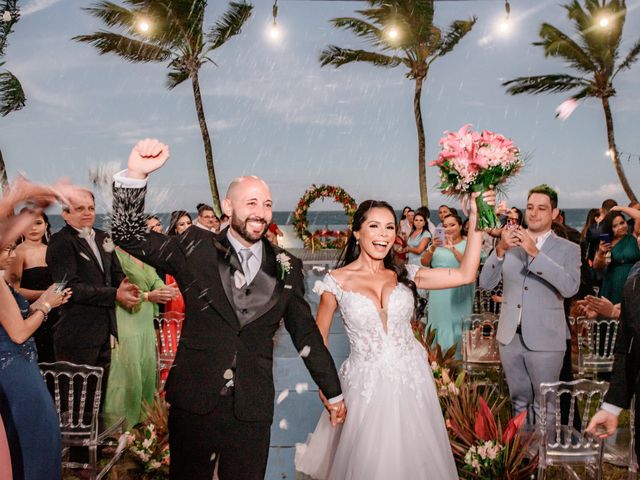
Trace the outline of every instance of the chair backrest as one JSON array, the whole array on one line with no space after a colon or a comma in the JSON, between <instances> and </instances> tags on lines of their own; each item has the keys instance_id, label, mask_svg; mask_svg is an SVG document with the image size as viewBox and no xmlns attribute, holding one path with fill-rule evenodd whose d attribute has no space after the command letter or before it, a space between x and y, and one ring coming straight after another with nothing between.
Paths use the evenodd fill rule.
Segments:
<instances>
[{"instance_id":1,"label":"chair backrest","mask_svg":"<svg viewBox=\"0 0 640 480\"><path fill-rule=\"evenodd\" d=\"M494 300L494 296L502 296L502 284L500 283L497 287L491 290L484 290L477 287L475 293L473 309L473 313L490 313L499 314L500 312L501 303Z\"/></svg>"},{"instance_id":2,"label":"chair backrest","mask_svg":"<svg viewBox=\"0 0 640 480\"><path fill-rule=\"evenodd\" d=\"M62 433L70 435L97 435L98 417L102 392L103 368L86 365L78 365L64 361L52 363L40 363L41 372L48 389L53 397L59 417Z\"/></svg>"},{"instance_id":3,"label":"chair backrest","mask_svg":"<svg viewBox=\"0 0 640 480\"><path fill-rule=\"evenodd\" d=\"M541 446L543 455L559 454L568 456L575 455L597 455L601 452L602 440L584 432L592 416L599 408L608 389L608 382L581 379L570 382L541 383L540 414ZM569 413L568 418L569 425L563 424L560 403L563 397L568 397ZM553 406L553 412L549 412L549 405Z\"/></svg>"},{"instance_id":4,"label":"chair backrest","mask_svg":"<svg viewBox=\"0 0 640 480\"><path fill-rule=\"evenodd\" d=\"M164 317L159 317L155 320L158 326L158 333L159 337L158 346L158 352L160 355L169 354L175 354L180 340L182 325L184 318L184 314L177 312L166 312Z\"/></svg>"},{"instance_id":5,"label":"chair backrest","mask_svg":"<svg viewBox=\"0 0 640 480\"><path fill-rule=\"evenodd\" d=\"M578 354L578 368L582 371L611 371L613 364L614 354L613 354L619 322L617 319L590 319L583 317L578 317L576 320L577 326Z\"/></svg>"},{"instance_id":6,"label":"chair backrest","mask_svg":"<svg viewBox=\"0 0 640 480\"><path fill-rule=\"evenodd\" d=\"M464 363L500 364L498 344L496 337L499 319L498 315L486 312L484 313L463 316L462 323L462 342L461 351Z\"/></svg>"}]
</instances>

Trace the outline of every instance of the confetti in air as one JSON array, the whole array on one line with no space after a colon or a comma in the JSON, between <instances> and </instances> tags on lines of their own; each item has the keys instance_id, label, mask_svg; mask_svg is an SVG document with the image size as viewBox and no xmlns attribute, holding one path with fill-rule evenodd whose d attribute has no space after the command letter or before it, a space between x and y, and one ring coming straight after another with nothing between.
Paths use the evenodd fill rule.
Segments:
<instances>
[{"instance_id":1,"label":"confetti in air","mask_svg":"<svg viewBox=\"0 0 640 480\"><path fill-rule=\"evenodd\" d=\"M575 99L571 98L562 103L557 107L555 111L556 115L556 118L559 118L564 121L564 120L568 119L577 107L579 103Z\"/></svg>"},{"instance_id":2,"label":"confetti in air","mask_svg":"<svg viewBox=\"0 0 640 480\"><path fill-rule=\"evenodd\" d=\"M310 346L306 345L305 345L301 351L300 349L299 355L300 357L305 358L310 354L311 348Z\"/></svg>"},{"instance_id":3,"label":"confetti in air","mask_svg":"<svg viewBox=\"0 0 640 480\"><path fill-rule=\"evenodd\" d=\"M288 396L289 394L289 390L287 389L285 389L278 395L277 400L277 404L281 404Z\"/></svg>"},{"instance_id":4,"label":"confetti in air","mask_svg":"<svg viewBox=\"0 0 640 480\"><path fill-rule=\"evenodd\" d=\"M286 419L281 419L279 423L279 428L282 430L287 430L288 428L288 423Z\"/></svg>"},{"instance_id":5,"label":"confetti in air","mask_svg":"<svg viewBox=\"0 0 640 480\"><path fill-rule=\"evenodd\" d=\"M210 461L213 462L215 460L217 455L216 452L214 452L211 454Z\"/></svg>"},{"instance_id":6,"label":"confetti in air","mask_svg":"<svg viewBox=\"0 0 640 480\"><path fill-rule=\"evenodd\" d=\"M297 394L301 394L307 391L308 391L309 387L308 383L297 383L295 387L295 390Z\"/></svg>"}]
</instances>

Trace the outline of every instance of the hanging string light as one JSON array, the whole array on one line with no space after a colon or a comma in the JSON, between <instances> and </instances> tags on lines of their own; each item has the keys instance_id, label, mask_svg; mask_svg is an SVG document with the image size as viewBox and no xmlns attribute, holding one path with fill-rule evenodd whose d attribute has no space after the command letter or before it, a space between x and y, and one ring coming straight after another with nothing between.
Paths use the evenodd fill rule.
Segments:
<instances>
[{"instance_id":1,"label":"hanging string light","mask_svg":"<svg viewBox=\"0 0 640 480\"><path fill-rule=\"evenodd\" d=\"M500 22L499 26L499 30L503 33L505 33L509 31L511 25L510 24L510 16L511 8L510 4L508 0L505 0L505 6L504 4L505 11L505 15L504 20Z\"/></svg>"},{"instance_id":2,"label":"hanging string light","mask_svg":"<svg viewBox=\"0 0 640 480\"><path fill-rule=\"evenodd\" d=\"M273 21L270 29L269 34L272 39L277 39L280 35L280 30L277 23L278 6L277 3L278 0L275 0L272 9L272 13Z\"/></svg>"},{"instance_id":3,"label":"hanging string light","mask_svg":"<svg viewBox=\"0 0 640 480\"><path fill-rule=\"evenodd\" d=\"M147 34L151 29L152 24L148 16L150 0L146 0L144 3L144 6L142 10L142 14L138 16L135 26L138 31L143 34Z\"/></svg>"}]
</instances>

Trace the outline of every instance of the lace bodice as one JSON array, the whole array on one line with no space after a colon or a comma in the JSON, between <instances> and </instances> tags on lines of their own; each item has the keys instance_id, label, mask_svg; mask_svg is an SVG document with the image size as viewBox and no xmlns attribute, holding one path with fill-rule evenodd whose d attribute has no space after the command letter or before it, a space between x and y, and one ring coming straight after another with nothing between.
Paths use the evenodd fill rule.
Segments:
<instances>
[{"instance_id":1,"label":"lace bodice","mask_svg":"<svg viewBox=\"0 0 640 480\"><path fill-rule=\"evenodd\" d=\"M418 385L424 381L424 368L428 366L427 353L415 338L410 323L414 313L414 300L412 292L404 284L398 284L391 293L386 308L381 309L368 297L358 292L344 290L329 272L322 281L317 281L313 290L319 295L328 292L335 296L342 316L349 340L351 352L349 357L340 370L340 376L350 382L360 379L364 381L363 390L366 397L370 393L374 383L380 376L410 384L419 392ZM409 277L413 279L419 267L408 264ZM386 316L386 333L383 325ZM355 374L351 370L357 370L361 375Z\"/></svg>"}]
</instances>

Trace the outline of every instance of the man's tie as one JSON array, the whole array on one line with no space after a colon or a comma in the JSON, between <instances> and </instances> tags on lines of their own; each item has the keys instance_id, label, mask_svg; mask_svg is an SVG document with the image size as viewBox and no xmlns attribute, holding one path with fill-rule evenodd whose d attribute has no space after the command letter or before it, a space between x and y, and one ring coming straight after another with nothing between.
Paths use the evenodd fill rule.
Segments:
<instances>
[{"instance_id":1,"label":"man's tie","mask_svg":"<svg viewBox=\"0 0 640 480\"><path fill-rule=\"evenodd\" d=\"M241 266L244 274L245 280L245 285L249 284L251 280L251 274L249 265L249 261L253 254L251 250L246 248L242 248L239 252L239 254L241 261Z\"/></svg>"}]
</instances>

